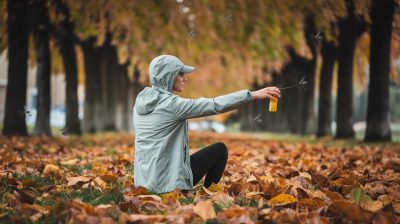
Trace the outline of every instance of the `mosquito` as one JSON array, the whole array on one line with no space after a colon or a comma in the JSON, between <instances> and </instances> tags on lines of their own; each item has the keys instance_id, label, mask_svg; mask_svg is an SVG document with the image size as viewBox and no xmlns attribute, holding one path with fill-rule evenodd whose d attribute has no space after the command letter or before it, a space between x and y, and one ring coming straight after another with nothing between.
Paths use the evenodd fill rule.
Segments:
<instances>
[{"instance_id":1,"label":"mosquito","mask_svg":"<svg viewBox=\"0 0 400 224\"><path fill-rule=\"evenodd\" d=\"M67 136L68 134L68 128L66 127L62 129L61 132L62 135Z\"/></svg>"},{"instance_id":2,"label":"mosquito","mask_svg":"<svg viewBox=\"0 0 400 224\"><path fill-rule=\"evenodd\" d=\"M27 109L27 106L25 105L23 110L19 110L17 111L20 116L26 116L24 115L32 116L31 112Z\"/></svg>"},{"instance_id":3,"label":"mosquito","mask_svg":"<svg viewBox=\"0 0 400 224\"><path fill-rule=\"evenodd\" d=\"M320 42L322 39L323 38L321 32L316 33L318 34L312 36L312 40L315 46L317 46L321 43Z\"/></svg>"},{"instance_id":4,"label":"mosquito","mask_svg":"<svg viewBox=\"0 0 400 224\"><path fill-rule=\"evenodd\" d=\"M259 130L259 125L262 123L261 114L256 115L253 119L252 117L251 124L253 128L254 126L256 130Z\"/></svg>"},{"instance_id":5,"label":"mosquito","mask_svg":"<svg viewBox=\"0 0 400 224\"><path fill-rule=\"evenodd\" d=\"M298 83L295 84L290 86L279 88L281 90L288 89L292 88L297 87L300 93L304 90L305 92L306 90L305 86L307 83L306 79L305 81L305 76L303 76Z\"/></svg>"},{"instance_id":6,"label":"mosquito","mask_svg":"<svg viewBox=\"0 0 400 224\"><path fill-rule=\"evenodd\" d=\"M233 22L233 17L234 16L230 15L226 17L225 20L225 21L231 23L229 22Z\"/></svg>"},{"instance_id":7,"label":"mosquito","mask_svg":"<svg viewBox=\"0 0 400 224\"><path fill-rule=\"evenodd\" d=\"M188 34L190 35L188 36L194 37L199 35L199 33L194 30L190 31Z\"/></svg>"}]
</instances>

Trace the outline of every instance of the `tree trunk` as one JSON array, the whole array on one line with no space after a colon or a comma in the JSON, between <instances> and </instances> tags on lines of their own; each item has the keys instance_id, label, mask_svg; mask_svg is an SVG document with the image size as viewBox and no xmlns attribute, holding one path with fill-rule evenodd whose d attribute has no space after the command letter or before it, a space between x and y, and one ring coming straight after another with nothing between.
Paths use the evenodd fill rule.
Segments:
<instances>
[{"instance_id":1,"label":"tree trunk","mask_svg":"<svg viewBox=\"0 0 400 224\"><path fill-rule=\"evenodd\" d=\"M128 89L128 94L129 92L128 99L128 105L129 115L128 113L129 119L129 130L134 130L133 125L133 110L135 103L136 98L139 93L144 87L140 84L139 80L141 73L139 69L137 63L134 67L134 73L133 82L130 82Z\"/></svg>"},{"instance_id":2,"label":"tree trunk","mask_svg":"<svg viewBox=\"0 0 400 224\"><path fill-rule=\"evenodd\" d=\"M116 49L115 47L111 45L111 34L107 34L106 39L104 44L101 48L101 61L100 70L102 83L101 84L102 92L103 106L105 110L104 117L104 131L116 131L116 118L115 114L116 108L116 104L115 102L116 98L115 83L117 79L117 75L115 73L116 67L118 61Z\"/></svg>"},{"instance_id":3,"label":"tree trunk","mask_svg":"<svg viewBox=\"0 0 400 224\"><path fill-rule=\"evenodd\" d=\"M37 76L36 74L37 83L36 83L38 91L37 98L37 114L34 132L35 135L51 135L50 119L51 103L51 96L50 92L51 84L51 60L49 46L49 21L47 13L47 9L44 0L38 1L31 5L35 8L32 8L33 14L32 20L34 21L33 32L33 36L34 40L37 64Z\"/></svg>"},{"instance_id":4,"label":"tree trunk","mask_svg":"<svg viewBox=\"0 0 400 224\"><path fill-rule=\"evenodd\" d=\"M353 61L356 42L361 33L361 22L354 13L354 6L353 1L349 0L347 1L348 14L347 18L339 22L339 32L338 61L339 65L338 72L338 82L337 105L336 118L337 122L336 138L353 138L355 134L353 127Z\"/></svg>"},{"instance_id":5,"label":"tree trunk","mask_svg":"<svg viewBox=\"0 0 400 224\"><path fill-rule=\"evenodd\" d=\"M322 65L320 76L320 87L318 117L318 124L317 137L321 137L329 135L332 135L331 124L332 123L331 104L332 82L333 70L336 57L336 52L335 47L333 42L329 42L323 41L322 46L321 52L323 60Z\"/></svg>"},{"instance_id":6,"label":"tree trunk","mask_svg":"<svg viewBox=\"0 0 400 224\"><path fill-rule=\"evenodd\" d=\"M128 113L129 115L128 106L128 90L129 82L128 73L127 66L128 68L128 63L124 64L121 64L117 65L116 76L117 74L117 80L115 88L116 92L116 110L115 115L116 113L116 127L118 131L127 131L129 130L128 121L129 123Z\"/></svg>"},{"instance_id":7,"label":"tree trunk","mask_svg":"<svg viewBox=\"0 0 400 224\"><path fill-rule=\"evenodd\" d=\"M96 55L96 50L94 46L95 38L89 38L88 40L82 41L80 45L81 45L84 57L85 75L85 95L84 108L83 127L83 131L87 133L93 133L97 132L95 119L99 115L95 112L96 104L96 95L99 93L95 90L99 88L97 84L98 75L99 73L97 56Z\"/></svg>"},{"instance_id":8,"label":"tree trunk","mask_svg":"<svg viewBox=\"0 0 400 224\"><path fill-rule=\"evenodd\" d=\"M65 128L69 131L67 133L80 135L81 133L80 123L79 116L78 97L77 90L78 85L77 74L77 61L76 57L75 48L74 26L70 19L70 15L68 7L65 2L59 0L55 0L58 13L63 15L63 19L60 23L57 28L56 34L61 55L62 55L65 74L66 84L66 124Z\"/></svg>"},{"instance_id":9,"label":"tree trunk","mask_svg":"<svg viewBox=\"0 0 400 224\"><path fill-rule=\"evenodd\" d=\"M306 134L311 128L309 126L311 122L311 118L308 116L312 116L313 112L313 101L314 91L312 90L314 85L314 75L309 73L313 73L315 65L313 60L315 59L309 60L297 54L293 48L289 48L289 53L291 60L285 67L282 72L284 79L284 83L282 87L293 85L299 82L302 76L306 76L307 86L307 91L300 89L293 88L280 91L283 97L282 97L280 105L286 112L286 118L289 126L288 128L291 133L300 134Z\"/></svg>"},{"instance_id":10,"label":"tree trunk","mask_svg":"<svg viewBox=\"0 0 400 224\"><path fill-rule=\"evenodd\" d=\"M305 24L304 33L306 41L307 39L307 44L312 54L312 58L310 60L306 60L303 65L304 69L304 73L299 76L305 76L305 80L307 81L307 87L303 94L302 112L300 133L302 135L315 133L316 126L316 122L314 118L314 106L315 84L315 78L317 59L317 50L315 42L310 38L315 32L315 24L313 16L307 16L304 22Z\"/></svg>"},{"instance_id":11,"label":"tree trunk","mask_svg":"<svg viewBox=\"0 0 400 224\"><path fill-rule=\"evenodd\" d=\"M130 130L130 126L129 123L130 119L129 117L131 113L129 112L133 109L129 107L129 101L128 103L129 97L129 90L130 82L128 74L128 64L125 64L124 67L124 74L122 75L122 79L123 83L122 83L124 91L122 93L122 98L123 106L122 111L123 109L122 122L123 120L122 129L124 131L128 131Z\"/></svg>"},{"instance_id":12,"label":"tree trunk","mask_svg":"<svg viewBox=\"0 0 400 224\"><path fill-rule=\"evenodd\" d=\"M9 61L8 68L8 81L6 93L5 114L3 123L4 125L2 132L5 135L27 135L27 129L25 119L26 115L24 109L26 102L27 76L28 44L28 28L26 18L27 13L26 12L28 1L26 0L8 0L7 6L8 14L8 57Z\"/></svg>"},{"instance_id":13,"label":"tree trunk","mask_svg":"<svg viewBox=\"0 0 400 224\"><path fill-rule=\"evenodd\" d=\"M391 137L389 109L389 78L390 56L391 37L392 31L392 25L394 9L394 0L374 0L371 11L372 26L371 30L370 73L367 118L367 127L365 137L365 141L390 141Z\"/></svg>"}]
</instances>

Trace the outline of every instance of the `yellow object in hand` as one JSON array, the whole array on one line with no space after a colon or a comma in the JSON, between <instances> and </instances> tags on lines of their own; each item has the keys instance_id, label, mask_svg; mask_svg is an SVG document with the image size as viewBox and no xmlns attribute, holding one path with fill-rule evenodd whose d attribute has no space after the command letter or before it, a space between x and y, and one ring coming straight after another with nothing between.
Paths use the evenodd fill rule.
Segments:
<instances>
[{"instance_id":1,"label":"yellow object in hand","mask_svg":"<svg viewBox=\"0 0 400 224\"><path fill-rule=\"evenodd\" d=\"M270 99L269 107L269 111L272 112L276 112L277 110L277 105L278 101L273 99Z\"/></svg>"}]
</instances>

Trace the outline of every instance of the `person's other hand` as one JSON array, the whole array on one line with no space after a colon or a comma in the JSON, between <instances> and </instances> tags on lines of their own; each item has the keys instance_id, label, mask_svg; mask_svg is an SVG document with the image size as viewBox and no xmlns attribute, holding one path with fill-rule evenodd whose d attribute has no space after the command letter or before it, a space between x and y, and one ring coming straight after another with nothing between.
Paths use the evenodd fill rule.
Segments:
<instances>
[{"instance_id":1,"label":"person's other hand","mask_svg":"<svg viewBox=\"0 0 400 224\"><path fill-rule=\"evenodd\" d=\"M252 91L251 94L252 98L256 100L269 98L275 100L277 100L277 98L281 97L280 91L278 87L272 86L274 87L267 87L256 91Z\"/></svg>"}]
</instances>

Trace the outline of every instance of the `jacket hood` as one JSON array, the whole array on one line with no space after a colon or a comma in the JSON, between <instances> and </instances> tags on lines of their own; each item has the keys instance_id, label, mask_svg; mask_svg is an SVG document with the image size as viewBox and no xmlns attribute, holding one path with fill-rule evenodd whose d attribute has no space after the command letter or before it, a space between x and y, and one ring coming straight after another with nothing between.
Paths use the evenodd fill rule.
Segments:
<instances>
[{"instance_id":1,"label":"jacket hood","mask_svg":"<svg viewBox=\"0 0 400 224\"><path fill-rule=\"evenodd\" d=\"M177 76L179 71L185 66L177 57L170 55L160 55L152 60L149 67L149 74L152 86L151 88L147 87L141 91L138 95L136 99L135 105L136 111L140 114L147 114L152 112L156 106L166 99L168 95L172 94L172 91L176 76Z\"/></svg>"}]
</instances>

